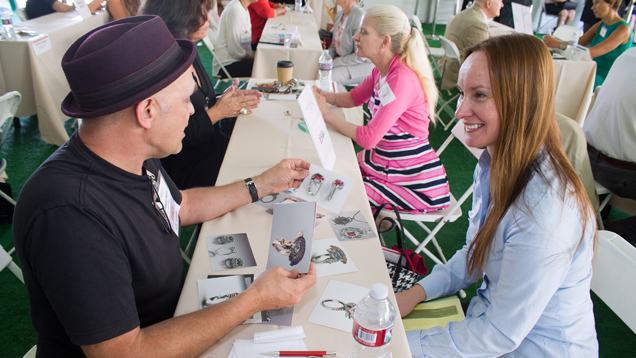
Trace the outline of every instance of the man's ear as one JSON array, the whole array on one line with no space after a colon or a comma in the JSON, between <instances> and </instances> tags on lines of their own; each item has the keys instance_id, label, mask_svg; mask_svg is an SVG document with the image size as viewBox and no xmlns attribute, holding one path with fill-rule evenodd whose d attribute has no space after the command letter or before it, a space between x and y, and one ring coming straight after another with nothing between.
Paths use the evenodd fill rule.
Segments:
<instances>
[{"instance_id":1,"label":"man's ear","mask_svg":"<svg viewBox=\"0 0 636 358\"><path fill-rule=\"evenodd\" d=\"M158 102L152 97L150 97L140 102L134 107L136 119L138 124L143 128L148 129L152 126L153 119L157 116L158 112Z\"/></svg>"},{"instance_id":2,"label":"man's ear","mask_svg":"<svg viewBox=\"0 0 636 358\"><path fill-rule=\"evenodd\" d=\"M490 9L492 6L492 1L490 0L486 0L485 2L486 8Z\"/></svg>"}]
</instances>

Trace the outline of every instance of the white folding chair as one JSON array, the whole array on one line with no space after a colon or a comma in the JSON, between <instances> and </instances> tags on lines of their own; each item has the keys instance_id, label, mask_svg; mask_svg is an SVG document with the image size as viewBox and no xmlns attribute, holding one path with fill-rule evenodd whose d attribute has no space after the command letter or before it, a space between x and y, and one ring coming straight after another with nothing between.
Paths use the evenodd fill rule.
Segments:
<instances>
[{"instance_id":1,"label":"white folding chair","mask_svg":"<svg viewBox=\"0 0 636 358\"><path fill-rule=\"evenodd\" d=\"M233 79L214 51L215 46L214 45L213 39L211 38L210 33L214 33L213 37L215 41L216 37L216 31L212 30L212 26L208 31L208 36L207 36L203 38L203 42L211 53L213 57L213 61L212 59L213 65L214 63L215 59L230 81L233 81Z\"/></svg>"},{"instance_id":2,"label":"white folding chair","mask_svg":"<svg viewBox=\"0 0 636 358\"><path fill-rule=\"evenodd\" d=\"M426 50L429 57L429 61L433 69L433 72L437 71L441 76L441 72L438 67L437 59L444 56L444 52L443 48L434 48L430 47L426 38L424 35L421 23L417 15L412 15L411 24L413 26L419 31L423 38Z\"/></svg>"},{"instance_id":3,"label":"white folding chair","mask_svg":"<svg viewBox=\"0 0 636 358\"><path fill-rule=\"evenodd\" d=\"M11 254L16 250L12 248L9 252L5 251L1 245L0 247L0 270L1 272L4 268L8 268L23 284L24 280L23 275L21 270L13 261L13 257L12 259Z\"/></svg>"},{"instance_id":4,"label":"white folding chair","mask_svg":"<svg viewBox=\"0 0 636 358\"><path fill-rule=\"evenodd\" d=\"M190 251L195 240L198 239L199 234L202 226L202 224L198 224L195 229L187 245L185 250L181 249L181 254L183 259L188 265L191 264L191 260L189 256L190 252Z\"/></svg>"},{"instance_id":5,"label":"white folding chair","mask_svg":"<svg viewBox=\"0 0 636 358\"><path fill-rule=\"evenodd\" d=\"M26 9L24 8L17 8L15 11L19 19L24 22L28 20L28 16L26 13Z\"/></svg>"},{"instance_id":6,"label":"white folding chair","mask_svg":"<svg viewBox=\"0 0 636 358\"><path fill-rule=\"evenodd\" d=\"M591 283L591 290L618 316L632 331L636 332L636 311L633 298L636 294L636 286L632 283L636 282L636 248L617 234L607 231L598 231L597 243L593 263L593 275Z\"/></svg>"},{"instance_id":7,"label":"white folding chair","mask_svg":"<svg viewBox=\"0 0 636 358\"><path fill-rule=\"evenodd\" d=\"M34 346L22 357L25 358L34 358L36 357L37 347L38 346Z\"/></svg>"},{"instance_id":8,"label":"white folding chair","mask_svg":"<svg viewBox=\"0 0 636 358\"><path fill-rule=\"evenodd\" d=\"M553 36L563 41L568 41L571 37L572 35L576 35L578 39L579 37L583 36L583 30L569 25L563 25L559 27L554 31Z\"/></svg>"},{"instance_id":9,"label":"white folding chair","mask_svg":"<svg viewBox=\"0 0 636 358\"><path fill-rule=\"evenodd\" d=\"M10 127L13 122L13 119L21 101L21 94L16 91L12 91L0 96L0 130L1 134L0 139L0 146L4 143Z\"/></svg>"},{"instance_id":10,"label":"white folding chair","mask_svg":"<svg viewBox=\"0 0 636 358\"><path fill-rule=\"evenodd\" d=\"M460 66L462 62L460 53L455 43L442 36L439 36L439 39L442 45L442 49L444 50L444 56L448 59L444 63L444 67L442 70L442 77L440 83L442 82L446 71L445 70L448 60L456 59L459 62ZM459 97L459 93L458 93L442 104L439 108L436 113L436 117L445 129L443 130L448 130L451 126L457 119L453 112L453 117L448 123L444 123L441 119L440 114L451 102ZM447 91L450 96L451 91Z\"/></svg>"},{"instance_id":11,"label":"white folding chair","mask_svg":"<svg viewBox=\"0 0 636 358\"><path fill-rule=\"evenodd\" d=\"M604 230L603 219L602 221L601 213L612 197L613 193L611 191L595 181L595 186L597 195L601 196L602 195L608 195L600 202L598 211L596 214L598 226L599 230Z\"/></svg>"},{"instance_id":12,"label":"white folding chair","mask_svg":"<svg viewBox=\"0 0 636 358\"><path fill-rule=\"evenodd\" d=\"M428 233L427 237L420 243L405 227L405 234L416 247L415 252L422 252L432 260L438 264L445 264L447 261L439 245L435 236L446 223L455 221L462 216L461 206L473 192L473 183L457 201L451 193L450 196L450 204L448 208L443 210L420 214L400 213L401 219L405 221L412 221ZM460 140L475 157L479 158L483 150L466 146L464 139L464 123L458 122L452 130L449 136L436 152L439 157L454 138ZM391 210L383 209L380 214L379 217L387 217L396 218L395 213ZM425 247L432 241L441 259L439 259ZM437 222L437 224L431 231L423 222ZM460 290L459 294L462 298L466 297L465 291Z\"/></svg>"},{"instance_id":13,"label":"white folding chair","mask_svg":"<svg viewBox=\"0 0 636 358\"><path fill-rule=\"evenodd\" d=\"M547 14L545 6L545 3L542 3L542 6L540 15L538 25L536 32L539 33L547 33L551 32L552 27L550 26L549 26L552 21L554 21L556 27L556 21L558 20L558 16L554 15ZM541 32L542 28L546 26L548 24L547 32ZM547 22L542 25L543 20L544 16L547 20Z\"/></svg>"}]
</instances>

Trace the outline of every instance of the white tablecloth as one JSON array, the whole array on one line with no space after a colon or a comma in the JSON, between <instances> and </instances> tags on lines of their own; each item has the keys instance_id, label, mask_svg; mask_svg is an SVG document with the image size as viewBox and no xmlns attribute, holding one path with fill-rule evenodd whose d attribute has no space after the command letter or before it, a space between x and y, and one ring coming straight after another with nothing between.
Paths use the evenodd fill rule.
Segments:
<instances>
[{"instance_id":1,"label":"white tablecloth","mask_svg":"<svg viewBox=\"0 0 636 358\"><path fill-rule=\"evenodd\" d=\"M87 32L106 23L110 17L107 11L102 11L88 19L83 20L77 11L66 13L55 13L24 22L16 26L16 30L20 28L26 28L41 34L48 34L52 48L36 57L30 44L41 37L26 37L13 41L0 41L0 61L3 65L0 69L4 78L4 83L0 87L8 91L19 91L22 95L22 101L17 113L19 117L32 115L37 113L41 139L50 144L61 145L69 138L62 124L69 118L60 111L61 102L70 90L61 66L61 59L72 43Z\"/></svg>"},{"instance_id":2,"label":"white tablecloth","mask_svg":"<svg viewBox=\"0 0 636 358\"><path fill-rule=\"evenodd\" d=\"M302 41L302 45L297 48L284 48L283 46L267 44L259 44L256 51L252 75L253 78L277 78L276 62L282 60L291 60L294 64L293 77L302 80L316 80L318 73L318 60L322 53L322 47L316 26L311 14L292 14L294 13L269 19L266 24L261 39L262 41L267 34L292 34L295 28L298 28ZM285 25L285 31L272 27L277 26L281 23Z\"/></svg>"},{"instance_id":3,"label":"white tablecloth","mask_svg":"<svg viewBox=\"0 0 636 358\"><path fill-rule=\"evenodd\" d=\"M296 103L291 101L262 101L258 109L254 110L252 115L238 117L217 182L220 186L261 173L284 158L295 157L307 160L314 164L321 165L308 133L302 132L297 125L300 121L300 111ZM266 268L268 247L270 240L272 217L263 207L253 204L249 204L203 225L175 314L176 317L199 309L197 281L212 274L205 237L233 233L247 233L258 267L229 270L213 273L222 275L235 274L260 274ZM358 272L319 278L316 284L295 307L292 326L302 325L307 336L305 342L310 350L324 349L338 351L338 357L347 357L351 348L351 334L308 322L308 318L330 279L367 287L379 281L391 288L378 238L357 241L343 242L344 249L358 268ZM343 207L343 211L360 210L368 222L372 222L372 215L367 199L351 140L330 128L329 132L338 157L333 171L354 179L355 183ZM221 357L227 357L236 339L252 339L254 332L282 328L277 326L261 324L239 325L206 352ZM393 357L411 357L403 325L398 314L390 347ZM315 228L315 236L317 240L336 237L328 223L324 222ZM283 113L286 109L292 111L292 117L285 117ZM343 111L333 107L333 112L342 117ZM392 291L389 296L395 306L395 298ZM347 119L359 123L358 119Z\"/></svg>"}]
</instances>

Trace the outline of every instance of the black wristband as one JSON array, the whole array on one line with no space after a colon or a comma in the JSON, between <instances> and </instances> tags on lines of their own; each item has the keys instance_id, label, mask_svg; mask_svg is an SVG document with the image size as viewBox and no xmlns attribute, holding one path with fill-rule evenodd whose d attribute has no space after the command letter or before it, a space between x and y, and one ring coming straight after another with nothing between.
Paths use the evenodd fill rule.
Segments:
<instances>
[{"instance_id":1,"label":"black wristband","mask_svg":"<svg viewBox=\"0 0 636 358\"><path fill-rule=\"evenodd\" d=\"M253 182L252 178L246 178L248 179L244 179L244 180L252 198L252 203L253 203L259 200L257 189L256 189L254 181Z\"/></svg>"}]
</instances>

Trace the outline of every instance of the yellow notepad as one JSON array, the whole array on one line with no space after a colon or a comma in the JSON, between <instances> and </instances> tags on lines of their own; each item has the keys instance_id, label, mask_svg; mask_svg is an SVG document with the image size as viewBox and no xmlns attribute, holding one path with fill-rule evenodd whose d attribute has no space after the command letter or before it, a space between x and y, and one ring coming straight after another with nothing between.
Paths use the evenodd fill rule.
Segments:
<instances>
[{"instance_id":1,"label":"yellow notepad","mask_svg":"<svg viewBox=\"0 0 636 358\"><path fill-rule=\"evenodd\" d=\"M422 329L425 330L435 326L439 326L446 327L447 323L451 321L460 321L465 317L459 299L455 296L448 297L418 304L411 313L402 319L404 327L406 331Z\"/></svg>"}]
</instances>

